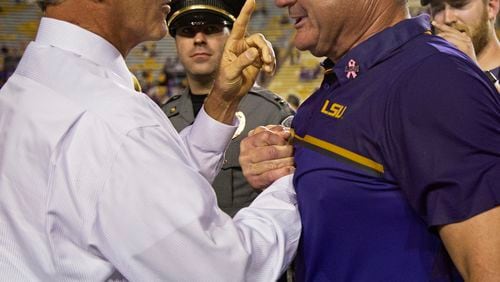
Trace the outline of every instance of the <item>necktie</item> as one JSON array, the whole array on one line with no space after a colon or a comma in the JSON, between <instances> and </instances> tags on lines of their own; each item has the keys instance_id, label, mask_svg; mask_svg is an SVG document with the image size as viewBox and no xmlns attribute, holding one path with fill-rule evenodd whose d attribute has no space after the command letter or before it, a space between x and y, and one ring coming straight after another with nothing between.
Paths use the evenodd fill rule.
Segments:
<instances>
[{"instance_id":1,"label":"necktie","mask_svg":"<svg viewBox=\"0 0 500 282\"><path fill-rule=\"evenodd\" d=\"M142 90L139 82L137 78L134 74L131 73L132 81L133 81L134 89L139 92L142 92Z\"/></svg>"}]
</instances>

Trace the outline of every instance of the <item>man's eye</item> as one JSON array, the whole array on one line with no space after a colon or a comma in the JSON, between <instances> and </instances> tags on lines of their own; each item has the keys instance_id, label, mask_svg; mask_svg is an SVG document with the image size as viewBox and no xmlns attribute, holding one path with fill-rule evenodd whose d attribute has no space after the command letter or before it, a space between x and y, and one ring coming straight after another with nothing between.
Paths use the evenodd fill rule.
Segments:
<instances>
[{"instance_id":1,"label":"man's eye","mask_svg":"<svg viewBox=\"0 0 500 282\"><path fill-rule=\"evenodd\" d=\"M468 5L471 1L469 0L457 0L453 1L449 1L448 3L450 6L451 7L457 9L461 9Z\"/></svg>"},{"instance_id":2,"label":"man's eye","mask_svg":"<svg viewBox=\"0 0 500 282\"><path fill-rule=\"evenodd\" d=\"M213 25L209 25L205 27L204 32L207 34L213 34L218 33L222 31L222 28L218 27L220 26Z\"/></svg>"},{"instance_id":3,"label":"man's eye","mask_svg":"<svg viewBox=\"0 0 500 282\"><path fill-rule=\"evenodd\" d=\"M183 27L185 28L181 28L180 32L183 34L190 34L194 33L194 29L190 27Z\"/></svg>"},{"instance_id":4,"label":"man's eye","mask_svg":"<svg viewBox=\"0 0 500 282\"><path fill-rule=\"evenodd\" d=\"M213 26L209 26L206 28L206 32L209 34L214 33L215 29Z\"/></svg>"},{"instance_id":5,"label":"man's eye","mask_svg":"<svg viewBox=\"0 0 500 282\"><path fill-rule=\"evenodd\" d=\"M445 5L443 1L431 1L430 7L432 15L433 14L435 14L445 9Z\"/></svg>"},{"instance_id":6,"label":"man's eye","mask_svg":"<svg viewBox=\"0 0 500 282\"><path fill-rule=\"evenodd\" d=\"M460 2L453 4L450 6L456 9L461 9L465 7L468 3L466 2Z\"/></svg>"},{"instance_id":7,"label":"man's eye","mask_svg":"<svg viewBox=\"0 0 500 282\"><path fill-rule=\"evenodd\" d=\"M431 6L431 13L434 14L441 12L444 8L444 5L438 5L436 6Z\"/></svg>"}]
</instances>

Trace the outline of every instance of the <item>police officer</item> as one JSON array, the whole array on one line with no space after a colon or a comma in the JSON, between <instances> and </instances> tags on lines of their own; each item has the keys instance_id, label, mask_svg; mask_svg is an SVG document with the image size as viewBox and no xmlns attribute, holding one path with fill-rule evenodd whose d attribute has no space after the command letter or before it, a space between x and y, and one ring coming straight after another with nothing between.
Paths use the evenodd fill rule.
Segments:
<instances>
[{"instance_id":1,"label":"police officer","mask_svg":"<svg viewBox=\"0 0 500 282\"><path fill-rule=\"evenodd\" d=\"M223 51L224 46L234 22L244 4L242 0L183 0L171 2L171 11L166 18L170 34L175 40L178 56L186 71L188 86L180 95L173 96L162 108L178 132L192 124L213 84L214 79ZM232 217L240 209L249 205L259 193L247 183L244 177L238 160L240 149L240 142L250 131L258 126L272 124L279 124L289 117L294 114L287 102L275 94L255 85L240 103L238 111L236 115L239 120L239 126L226 153L226 157L222 169L213 184L217 196L219 207Z\"/></svg>"}]
</instances>

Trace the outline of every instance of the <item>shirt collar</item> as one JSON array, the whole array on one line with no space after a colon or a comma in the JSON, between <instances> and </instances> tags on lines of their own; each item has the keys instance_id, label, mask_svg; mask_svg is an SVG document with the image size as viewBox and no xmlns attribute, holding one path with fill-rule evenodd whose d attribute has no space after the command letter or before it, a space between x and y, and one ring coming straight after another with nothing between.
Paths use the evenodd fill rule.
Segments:
<instances>
[{"instance_id":1,"label":"shirt collar","mask_svg":"<svg viewBox=\"0 0 500 282\"><path fill-rule=\"evenodd\" d=\"M363 73L387 58L397 49L412 39L430 30L430 17L426 14L413 18L404 20L392 27L390 27L376 34L349 51L335 64L327 58L322 64L327 71L330 69L335 73L338 80L341 84L347 83L351 80L356 79L358 75L362 75Z\"/></svg>"},{"instance_id":2,"label":"shirt collar","mask_svg":"<svg viewBox=\"0 0 500 282\"><path fill-rule=\"evenodd\" d=\"M110 43L98 35L71 23L51 18L43 17L41 20L36 39L35 41L39 43L56 47L76 54L108 69L120 78L120 83L134 90L132 77L130 72L123 57L117 49Z\"/></svg>"}]
</instances>

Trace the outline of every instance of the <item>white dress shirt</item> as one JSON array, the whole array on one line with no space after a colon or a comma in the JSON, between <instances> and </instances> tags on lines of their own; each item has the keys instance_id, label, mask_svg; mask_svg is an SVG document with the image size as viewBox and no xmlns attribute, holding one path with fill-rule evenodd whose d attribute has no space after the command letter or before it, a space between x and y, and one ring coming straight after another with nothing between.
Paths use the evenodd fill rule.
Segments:
<instances>
[{"instance_id":1,"label":"white dress shirt","mask_svg":"<svg viewBox=\"0 0 500 282\"><path fill-rule=\"evenodd\" d=\"M69 23L43 17L35 41L29 45L15 73L0 91L0 281L102 281L106 280L159 281L272 281L283 271L294 255L300 234L300 221L290 176L282 178L260 195L251 206L240 211L233 220L217 207L215 195L210 183L217 173L223 154L236 128L214 121L202 110L192 126L179 135L159 108L147 96L134 92L131 76L120 53L103 38Z\"/></svg>"}]
</instances>

